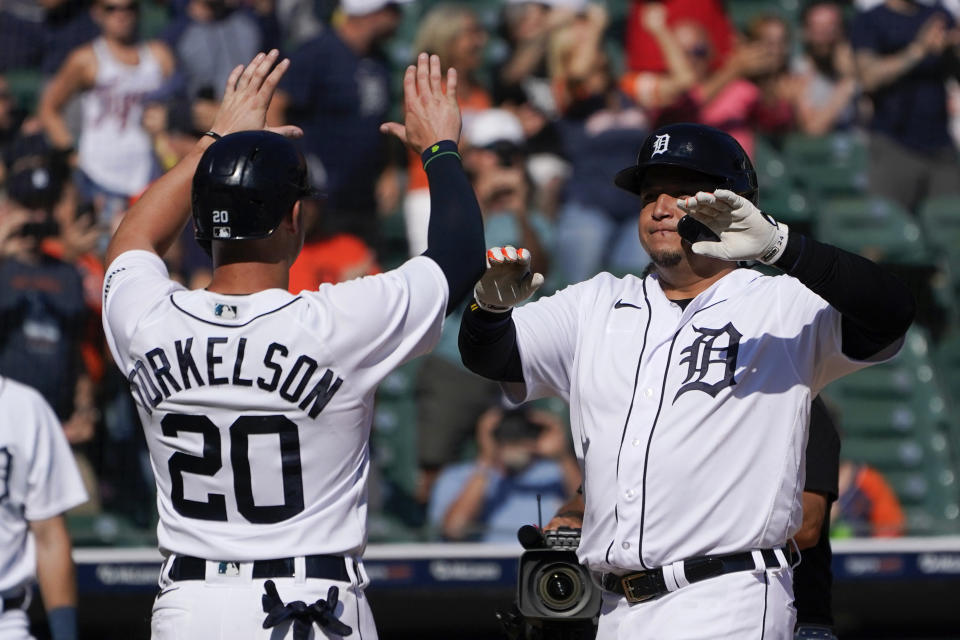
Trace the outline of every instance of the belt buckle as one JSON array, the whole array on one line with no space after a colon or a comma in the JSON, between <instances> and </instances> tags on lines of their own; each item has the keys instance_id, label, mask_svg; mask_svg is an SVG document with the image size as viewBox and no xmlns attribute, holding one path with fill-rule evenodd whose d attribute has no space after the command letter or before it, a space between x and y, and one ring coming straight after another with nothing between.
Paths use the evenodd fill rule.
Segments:
<instances>
[{"instance_id":1,"label":"belt buckle","mask_svg":"<svg viewBox=\"0 0 960 640\"><path fill-rule=\"evenodd\" d=\"M625 596L628 602L633 603L639 603L647 601L655 597L658 594L635 594L634 587L631 583L632 581L646 578L649 572L643 571L631 574L622 577L621 582Z\"/></svg>"}]
</instances>

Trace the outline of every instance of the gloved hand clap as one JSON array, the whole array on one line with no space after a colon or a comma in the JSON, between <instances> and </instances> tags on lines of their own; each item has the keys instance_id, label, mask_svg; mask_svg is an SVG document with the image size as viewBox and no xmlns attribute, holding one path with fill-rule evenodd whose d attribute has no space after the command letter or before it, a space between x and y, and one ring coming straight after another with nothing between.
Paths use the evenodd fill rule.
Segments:
<instances>
[{"instance_id":1,"label":"gloved hand clap","mask_svg":"<svg viewBox=\"0 0 960 640\"><path fill-rule=\"evenodd\" d=\"M787 243L788 227L764 213L747 199L729 190L719 189L712 193L699 191L695 196L678 199L678 207L692 217L704 224L719 237L719 241L701 241L693 243L692 250L697 254L729 261L758 260L766 264L773 264L780 257Z\"/></svg>"},{"instance_id":2,"label":"gloved hand clap","mask_svg":"<svg viewBox=\"0 0 960 640\"><path fill-rule=\"evenodd\" d=\"M543 283L544 278L540 273L530 273L530 263L531 255L528 250L507 246L490 248L487 252L487 269L475 287L474 296L479 307L487 311L498 313L504 313L514 306L530 297Z\"/></svg>"}]
</instances>

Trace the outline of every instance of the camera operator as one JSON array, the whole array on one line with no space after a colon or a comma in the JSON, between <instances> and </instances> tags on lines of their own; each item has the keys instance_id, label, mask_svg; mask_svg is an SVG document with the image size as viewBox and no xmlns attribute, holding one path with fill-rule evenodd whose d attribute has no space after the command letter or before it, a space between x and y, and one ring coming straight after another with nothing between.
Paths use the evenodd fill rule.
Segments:
<instances>
[{"instance_id":1,"label":"camera operator","mask_svg":"<svg viewBox=\"0 0 960 640\"><path fill-rule=\"evenodd\" d=\"M450 466L442 471L435 484L429 508L429 520L448 541L472 539L487 542L505 542L515 540L518 526L532 520L537 512L537 495L542 497L544 511L552 512L575 492L581 481L579 467L569 448L565 429L557 417L545 411L526 409L506 412L499 408L491 408L480 417L477 426L477 456L475 460Z\"/></svg>"}]
</instances>

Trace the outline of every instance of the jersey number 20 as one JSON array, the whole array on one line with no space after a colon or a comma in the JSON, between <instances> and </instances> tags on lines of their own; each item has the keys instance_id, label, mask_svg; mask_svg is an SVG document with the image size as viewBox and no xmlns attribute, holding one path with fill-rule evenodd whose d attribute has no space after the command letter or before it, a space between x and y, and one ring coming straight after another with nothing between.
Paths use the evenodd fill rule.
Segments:
<instances>
[{"instance_id":1,"label":"jersey number 20","mask_svg":"<svg viewBox=\"0 0 960 640\"><path fill-rule=\"evenodd\" d=\"M303 485L298 430L296 424L283 415L241 416L229 427L231 464L233 469L234 489L238 511L251 523L264 524L277 523L304 511ZM206 502L184 498L184 473L213 477L222 468L220 430L204 415L168 414L161 421L162 433L168 437L176 437L179 432L199 433L203 439L203 453L201 457L177 451L167 461L172 484L171 497L174 508L181 516L197 519L219 521L227 521L226 497L221 494L210 493ZM248 456L249 436L275 434L279 437L283 483L284 505L257 506L254 502L250 461Z\"/></svg>"}]
</instances>

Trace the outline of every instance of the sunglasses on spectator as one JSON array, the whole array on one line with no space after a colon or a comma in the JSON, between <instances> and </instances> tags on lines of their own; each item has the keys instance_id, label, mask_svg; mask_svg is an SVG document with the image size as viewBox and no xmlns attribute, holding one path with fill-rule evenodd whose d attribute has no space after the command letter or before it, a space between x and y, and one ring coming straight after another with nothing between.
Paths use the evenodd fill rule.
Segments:
<instances>
[{"instance_id":1,"label":"sunglasses on spectator","mask_svg":"<svg viewBox=\"0 0 960 640\"><path fill-rule=\"evenodd\" d=\"M105 13L126 12L138 13L140 9L139 4L135 3L119 4L105 4L100 5Z\"/></svg>"}]
</instances>

